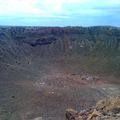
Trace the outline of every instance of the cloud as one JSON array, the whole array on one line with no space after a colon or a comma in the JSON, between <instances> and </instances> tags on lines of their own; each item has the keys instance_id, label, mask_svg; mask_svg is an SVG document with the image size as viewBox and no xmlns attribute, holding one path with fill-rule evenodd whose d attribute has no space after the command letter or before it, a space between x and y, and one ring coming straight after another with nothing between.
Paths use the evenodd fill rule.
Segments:
<instances>
[{"instance_id":1,"label":"cloud","mask_svg":"<svg viewBox=\"0 0 120 120\"><path fill-rule=\"evenodd\" d=\"M101 1L95 0L0 0L0 15L7 15L24 14L33 14L44 15L44 14L48 15L53 14L51 15L58 13L64 13L68 14L73 13L78 13L80 12L82 14L89 14L93 13L94 14L99 12L100 14L100 10L103 11L102 9L96 9L94 8L107 7L118 6L120 5L120 1L118 0L99 0Z\"/></svg>"},{"instance_id":2,"label":"cloud","mask_svg":"<svg viewBox=\"0 0 120 120\"><path fill-rule=\"evenodd\" d=\"M32 20L33 21L38 23L39 20L41 25L44 21L50 21L53 19L54 19L54 23L58 22L59 23L58 21L62 21L61 23L68 24L66 23L74 24L75 20L78 21L76 23L84 23L85 19L86 19L90 20L88 21L89 25L91 23L93 24L95 21L95 25L97 21L101 20L105 21L104 18L107 19L105 18L111 19L110 23L113 20L118 23L117 20L120 21L119 12L120 14L120 0L0 0L0 21L2 24L2 21L7 20L5 21L9 22L9 19L13 24L12 20L15 21L21 21L26 24L27 22L25 21L30 20L32 24ZM78 18L81 18L82 21L80 21L80 19ZM112 24L114 21L111 23Z\"/></svg>"},{"instance_id":3,"label":"cloud","mask_svg":"<svg viewBox=\"0 0 120 120\"><path fill-rule=\"evenodd\" d=\"M43 12L39 7L39 9L34 7L33 5L38 1L36 0L32 1L34 0L0 0L0 14L3 15L13 15L22 13L25 14L32 14L30 13L35 14L39 14Z\"/></svg>"}]
</instances>

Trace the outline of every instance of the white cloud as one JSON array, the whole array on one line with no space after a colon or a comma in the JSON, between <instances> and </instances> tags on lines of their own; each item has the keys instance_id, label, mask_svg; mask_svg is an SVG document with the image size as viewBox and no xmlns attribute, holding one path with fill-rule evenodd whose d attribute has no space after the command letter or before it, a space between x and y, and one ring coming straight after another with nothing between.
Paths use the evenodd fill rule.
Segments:
<instances>
[{"instance_id":1,"label":"white cloud","mask_svg":"<svg viewBox=\"0 0 120 120\"><path fill-rule=\"evenodd\" d=\"M120 0L0 0L0 16L5 15L19 15L24 14L28 15L32 14L32 15L36 14L40 16L56 16L61 16L61 14L71 15L69 14L73 13L88 14L94 14L101 13L102 10L97 10L93 9L94 7L109 6L116 6L120 4ZM71 10L70 12L67 8L68 5L71 6L72 11ZM78 7L78 5L80 6L79 8L75 8L76 4ZM62 16L63 18L67 16Z\"/></svg>"},{"instance_id":2,"label":"white cloud","mask_svg":"<svg viewBox=\"0 0 120 120\"><path fill-rule=\"evenodd\" d=\"M41 2L40 0L37 1L38 5L40 2L44 7L53 12L60 12L64 10L62 9L64 9L65 12L65 9L63 7L63 4L65 6L67 4L72 4L70 5L74 4L78 4L85 3L91 0L45 0Z\"/></svg>"},{"instance_id":3,"label":"white cloud","mask_svg":"<svg viewBox=\"0 0 120 120\"><path fill-rule=\"evenodd\" d=\"M36 14L44 12L40 9L36 8L33 6L35 2L36 4L37 0L32 1L34 0L0 0L0 15L11 15L23 13L23 14L27 14L36 13Z\"/></svg>"},{"instance_id":4,"label":"white cloud","mask_svg":"<svg viewBox=\"0 0 120 120\"><path fill-rule=\"evenodd\" d=\"M26 15L26 13L30 14L34 13L35 14L41 14L48 13L52 12L50 13L62 12L63 10L63 5L67 4L84 3L90 0L68 0L70 1L66 0L0 0L0 14L8 15L19 13L17 14L21 13L25 13ZM42 6L37 7L34 6L38 4L39 6L39 4ZM42 10L41 8L42 7Z\"/></svg>"}]
</instances>

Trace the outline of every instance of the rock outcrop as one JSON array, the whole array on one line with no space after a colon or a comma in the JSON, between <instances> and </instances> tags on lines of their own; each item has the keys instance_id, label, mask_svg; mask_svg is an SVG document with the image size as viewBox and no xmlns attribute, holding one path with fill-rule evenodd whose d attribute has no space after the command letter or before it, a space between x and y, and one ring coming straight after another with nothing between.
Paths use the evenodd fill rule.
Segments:
<instances>
[{"instance_id":1,"label":"rock outcrop","mask_svg":"<svg viewBox=\"0 0 120 120\"><path fill-rule=\"evenodd\" d=\"M96 103L96 106L93 107L82 111L78 112L72 109L67 109L65 114L66 118L66 120L120 120L120 96L112 99L106 100L101 100Z\"/></svg>"}]
</instances>

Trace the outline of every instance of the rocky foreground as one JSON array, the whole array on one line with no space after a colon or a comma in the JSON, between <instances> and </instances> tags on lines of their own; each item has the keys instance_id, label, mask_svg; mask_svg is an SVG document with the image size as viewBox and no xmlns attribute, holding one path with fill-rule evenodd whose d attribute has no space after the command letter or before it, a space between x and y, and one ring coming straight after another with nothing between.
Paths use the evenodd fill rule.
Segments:
<instances>
[{"instance_id":1,"label":"rocky foreground","mask_svg":"<svg viewBox=\"0 0 120 120\"><path fill-rule=\"evenodd\" d=\"M107 100L109 99L103 100L101 100L96 103L96 106L93 107L79 112L75 110L71 109L67 109L65 114L66 118L66 120L120 120L120 96L115 98L114 98Z\"/></svg>"}]
</instances>

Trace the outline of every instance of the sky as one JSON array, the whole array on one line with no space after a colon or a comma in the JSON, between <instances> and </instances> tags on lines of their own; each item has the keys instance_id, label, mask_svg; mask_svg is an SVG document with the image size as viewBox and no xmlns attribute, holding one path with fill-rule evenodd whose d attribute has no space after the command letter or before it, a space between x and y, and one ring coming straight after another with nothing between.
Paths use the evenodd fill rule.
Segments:
<instances>
[{"instance_id":1,"label":"sky","mask_svg":"<svg viewBox=\"0 0 120 120\"><path fill-rule=\"evenodd\" d=\"M29 26L97 26L102 25L102 26L106 25L115 26L120 26L120 0L0 0L0 25L4 25Z\"/></svg>"}]
</instances>

